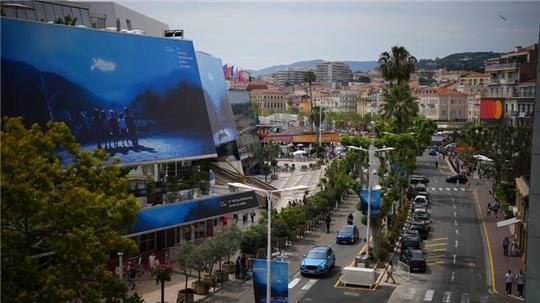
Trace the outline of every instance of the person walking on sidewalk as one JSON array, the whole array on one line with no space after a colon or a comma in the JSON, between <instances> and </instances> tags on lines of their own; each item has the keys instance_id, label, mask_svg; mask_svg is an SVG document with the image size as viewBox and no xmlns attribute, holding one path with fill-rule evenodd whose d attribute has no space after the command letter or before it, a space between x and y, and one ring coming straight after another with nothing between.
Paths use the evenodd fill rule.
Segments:
<instances>
[{"instance_id":1,"label":"person walking on sidewalk","mask_svg":"<svg viewBox=\"0 0 540 303\"><path fill-rule=\"evenodd\" d=\"M505 274L505 278L506 290L507 295L511 295L512 289L513 277L511 271L512 270L507 270L509 271Z\"/></svg>"},{"instance_id":2,"label":"person walking on sidewalk","mask_svg":"<svg viewBox=\"0 0 540 303\"><path fill-rule=\"evenodd\" d=\"M390 278L395 285L396 283L396 282L393 276L394 270L392 262L390 260L387 270L387 277L385 281L386 284Z\"/></svg>"},{"instance_id":3,"label":"person walking on sidewalk","mask_svg":"<svg viewBox=\"0 0 540 303\"><path fill-rule=\"evenodd\" d=\"M511 256L517 256L517 242L515 238L513 238L511 242Z\"/></svg>"},{"instance_id":4,"label":"person walking on sidewalk","mask_svg":"<svg viewBox=\"0 0 540 303\"><path fill-rule=\"evenodd\" d=\"M487 218L488 220L491 216L492 206L490 202L488 202L487 209Z\"/></svg>"},{"instance_id":5,"label":"person walking on sidewalk","mask_svg":"<svg viewBox=\"0 0 540 303\"><path fill-rule=\"evenodd\" d=\"M331 218L329 214L327 214L325 218L326 225L327 229L327 233L330 233L330 228Z\"/></svg>"},{"instance_id":6,"label":"person walking on sidewalk","mask_svg":"<svg viewBox=\"0 0 540 303\"><path fill-rule=\"evenodd\" d=\"M241 256L238 256L235 265L235 278L240 278L242 268L241 261Z\"/></svg>"},{"instance_id":7,"label":"person walking on sidewalk","mask_svg":"<svg viewBox=\"0 0 540 303\"><path fill-rule=\"evenodd\" d=\"M523 272L521 268L517 274L516 272L515 278L517 286L517 295L521 297L524 297L523 292L523 290L525 282L525 277Z\"/></svg>"},{"instance_id":8,"label":"person walking on sidewalk","mask_svg":"<svg viewBox=\"0 0 540 303\"><path fill-rule=\"evenodd\" d=\"M248 221L248 214L247 212L243 212L242 215L243 224L246 224Z\"/></svg>"},{"instance_id":9,"label":"person walking on sidewalk","mask_svg":"<svg viewBox=\"0 0 540 303\"><path fill-rule=\"evenodd\" d=\"M254 219L256 214L254 210L251 210L250 215L252 224L253 222L254 224Z\"/></svg>"},{"instance_id":10,"label":"person walking on sidewalk","mask_svg":"<svg viewBox=\"0 0 540 303\"><path fill-rule=\"evenodd\" d=\"M508 256L508 247L510 243L508 239L508 237L504 237L506 238L504 239L502 244L503 246L503 254L504 256Z\"/></svg>"}]
</instances>

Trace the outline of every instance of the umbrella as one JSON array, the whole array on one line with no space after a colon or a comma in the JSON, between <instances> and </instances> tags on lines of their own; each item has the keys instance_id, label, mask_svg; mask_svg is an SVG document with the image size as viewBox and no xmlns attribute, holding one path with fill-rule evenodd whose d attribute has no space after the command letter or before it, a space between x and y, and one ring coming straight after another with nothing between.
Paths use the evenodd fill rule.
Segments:
<instances>
[{"instance_id":1,"label":"umbrella","mask_svg":"<svg viewBox=\"0 0 540 303\"><path fill-rule=\"evenodd\" d=\"M292 154L296 156L297 155L307 154L306 153L308 152L301 150L299 150L292 153Z\"/></svg>"},{"instance_id":2,"label":"umbrella","mask_svg":"<svg viewBox=\"0 0 540 303\"><path fill-rule=\"evenodd\" d=\"M303 147L303 144L299 143L301 144L297 144L298 147Z\"/></svg>"},{"instance_id":3,"label":"umbrella","mask_svg":"<svg viewBox=\"0 0 540 303\"><path fill-rule=\"evenodd\" d=\"M477 154L479 155L474 155L473 157L478 160L483 161L489 162L493 162L493 160L488 157L487 157L483 155Z\"/></svg>"}]
</instances>

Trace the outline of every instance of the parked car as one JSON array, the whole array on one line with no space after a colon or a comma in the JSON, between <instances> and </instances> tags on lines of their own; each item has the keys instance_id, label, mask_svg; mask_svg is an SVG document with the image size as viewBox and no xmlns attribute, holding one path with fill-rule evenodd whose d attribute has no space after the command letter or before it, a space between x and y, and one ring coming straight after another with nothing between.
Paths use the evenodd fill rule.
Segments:
<instances>
[{"instance_id":1,"label":"parked car","mask_svg":"<svg viewBox=\"0 0 540 303\"><path fill-rule=\"evenodd\" d=\"M307 274L323 275L327 275L330 269L334 267L336 259L335 254L331 247L327 246L316 246L311 248L303 258L300 264L300 270L302 275Z\"/></svg>"},{"instance_id":2,"label":"parked car","mask_svg":"<svg viewBox=\"0 0 540 303\"><path fill-rule=\"evenodd\" d=\"M410 180L410 184L412 185L416 185L420 183L423 184L427 184L429 183L429 179L427 177L420 175L412 175Z\"/></svg>"},{"instance_id":3,"label":"parked car","mask_svg":"<svg viewBox=\"0 0 540 303\"><path fill-rule=\"evenodd\" d=\"M414 249L406 248L402 253L400 257L400 261L408 265L409 265L411 271L424 272L425 272L427 268L426 263L425 257L423 251L419 249Z\"/></svg>"},{"instance_id":4,"label":"parked car","mask_svg":"<svg viewBox=\"0 0 540 303\"><path fill-rule=\"evenodd\" d=\"M446 182L450 183L454 183L458 182L463 184L467 182L468 180L468 178L464 175L458 174L456 175L447 177L446 180Z\"/></svg>"},{"instance_id":5,"label":"parked car","mask_svg":"<svg viewBox=\"0 0 540 303\"><path fill-rule=\"evenodd\" d=\"M429 155L434 156L438 155L437 154L437 150L433 148L429 150Z\"/></svg>"},{"instance_id":6,"label":"parked car","mask_svg":"<svg viewBox=\"0 0 540 303\"><path fill-rule=\"evenodd\" d=\"M413 203L413 210L417 210L422 209L427 211L429 206L427 203L423 202L419 202L417 203Z\"/></svg>"},{"instance_id":7,"label":"parked car","mask_svg":"<svg viewBox=\"0 0 540 303\"><path fill-rule=\"evenodd\" d=\"M416 224L413 222L410 227L409 230L418 232L419 235L422 240L427 239L427 238L429 234L429 226L424 224Z\"/></svg>"},{"instance_id":8,"label":"parked car","mask_svg":"<svg viewBox=\"0 0 540 303\"><path fill-rule=\"evenodd\" d=\"M422 202L420 203L425 203L429 204L429 197L424 195L416 195L413 201L415 203Z\"/></svg>"},{"instance_id":9,"label":"parked car","mask_svg":"<svg viewBox=\"0 0 540 303\"><path fill-rule=\"evenodd\" d=\"M404 232L404 236L413 235L411 236L416 236L421 238L421 236L419 232L419 231L411 229L408 229Z\"/></svg>"},{"instance_id":10,"label":"parked car","mask_svg":"<svg viewBox=\"0 0 540 303\"><path fill-rule=\"evenodd\" d=\"M361 238L359 236L359 231L357 227L354 225L345 225L340 228L336 235L336 243L340 244L341 243L349 243L353 244L354 243Z\"/></svg>"},{"instance_id":11,"label":"parked car","mask_svg":"<svg viewBox=\"0 0 540 303\"><path fill-rule=\"evenodd\" d=\"M412 220L411 224L416 225L424 225L428 231L428 233L431 229L431 222L428 220L414 220L413 218L413 222Z\"/></svg>"},{"instance_id":12,"label":"parked car","mask_svg":"<svg viewBox=\"0 0 540 303\"><path fill-rule=\"evenodd\" d=\"M420 234L411 234L405 233L403 236L401 246L402 249L410 247L411 248L419 249L421 247L421 243L422 241L420 236L418 235Z\"/></svg>"},{"instance_id":13,"label":"parked car","mask_svg":"<svg viewBox=\"0 0 540 303\"><path fill-rule=\"evenodd\" d=\"M430 221L431 217L429 213L426 209L416 209L413 213L413 218L415 221L419 220Z\"/></svg>"}]
</instances>

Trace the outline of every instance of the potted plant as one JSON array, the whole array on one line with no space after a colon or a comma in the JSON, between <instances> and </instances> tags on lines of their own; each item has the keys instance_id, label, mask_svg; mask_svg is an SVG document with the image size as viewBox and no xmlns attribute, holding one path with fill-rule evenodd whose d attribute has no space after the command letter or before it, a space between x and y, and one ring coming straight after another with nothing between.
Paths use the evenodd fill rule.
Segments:
<instances>
[{"instance_id":1,"label":"potted plant","mask_svg":"<svg viewBox=\"0 0 540 303\"><path fill-rule=\"evenodd\" d=\"M225 273L230 274L236 272L235 261L231 262L231 258L238 250L240 246L240 240L242 235L240 229L234 224L227 227L223 232L224 245L222 251L223 255L226 260L223 264L223 268L222 269Z\"/></svg>"},{"instance_id":2,"label":"potted plant","mask_svg":"<svg viewBox=\"0 0 540 303\"><path fill-rule=\"evenodd\" d=\"M181 269L185 277L185 285L184 289L179 290L177 299L177 303L190 303L194 302L194 289L188 288L189 272L193 266L194 256L196 250L196 246L190 242L182 240L180 244L173 251L173 257L177 264Z\"/></svg>"},{"instance_id":3,"label":"potted plant","mask_svg":"<svg viewBox=\"0 0 540 303\"><path fill-rule=\"evenodd\" d=\"M154 276L156 283L161 285L161 303L164 303L164 288L165 282L170 281L171 279L171 275L172 269L169 267L163 267L159 266L152 271L152 275Z\"/></svg>"},{"instance_id":4,"label":"potted plant","mask_svg":"<svg viewBox=\"0 0 540 303\"><path fill-rule=\"evenodd\" d=\"M214 265L221 260L221 251L222 247L220 247L220 242L221 242L219 237L211 237L206 240L202 245L206 246L207 252L207 273L203 277L203 281L211 285L213 284L215 277L213 274Z\"/></svg>"},{"instance_id":5,"label":"potted plant","mask_svg":"<svg viewBox=\"0 0 540 303\"><path fill-rule=\"evenodd\" d=\"M202 180L199 182L199 186L202 194L204 195L208 195L210 191L210 182L206 180Z\"/></svg>"},{"instance_id":6,"label":"potted plant","mask_svg":"<svg viewBox=\"0 0 540 303\"><path fill-rule=\"evenodd\" d=\"M194 252L192 268L197 271L198 275L198 279L192 283L192 288L196 294L200 295L204 295L208 293L211 285L201 280L201 272L207 269L208 263L208 253L209 255L208 248L203 244L197 246Z\"/></svg>"}]
</instances>

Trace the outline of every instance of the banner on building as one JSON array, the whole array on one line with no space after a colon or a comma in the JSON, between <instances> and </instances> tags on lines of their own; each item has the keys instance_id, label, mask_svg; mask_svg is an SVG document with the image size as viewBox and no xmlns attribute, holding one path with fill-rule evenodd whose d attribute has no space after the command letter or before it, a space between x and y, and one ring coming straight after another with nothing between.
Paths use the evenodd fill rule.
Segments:
<instances>
[{"instance_id":1,"label":"banner on building","mask_svg":"<svg viewBox=\"0 0 540 303\"><path fill-rule=\"evenodd\" d=\"M379 190L373 189L371 190L370 213L370 217L374 218L379 216L380 214L381 198L381 191ZM362 214L366 216L368 215L368 196L369 194L367 189L360 189L359 191L359 195L361 200L361 204Z\"/></svg>"},{"instance_id":2,"label":"banner on building","mask_svg":"<svg viewBox=\"0 0 540 303\"><path fill-rule=\"evenodd\" d=\"M493 124L500 123L503 119L504 109L503 105L503 101L499 99L495 100L491 99L480 99L480 119L482 124Z\"/></svg>"},{"instance_id":3,"label":"banner on building","mask_svg":"<svg viewBox=\"0 0 540 303\"><path fill-rule=\"evenodd\" d=\"M38 22L1 18L1 110L3 116L22 116L27 126L37 123L44 127L48 121L65 122L83 148L90 151L100 147L121 160L121 164L146 163L159 161L213 157L216 152L192 41L144 36Z\"/></svg>"},{"instance_id":4,"label":"banner on building","mask_svg":"<svg viewBox=\"0 0 540 303\"><path fill-rule=\"evenodd\" d=\"M274 261L271 262L271 303L288 303L288 262ZM267 260L259 259L252 259L252 266L255 301L257 303L266 303L267 279Z\"/></svg>"}]
</instances>

